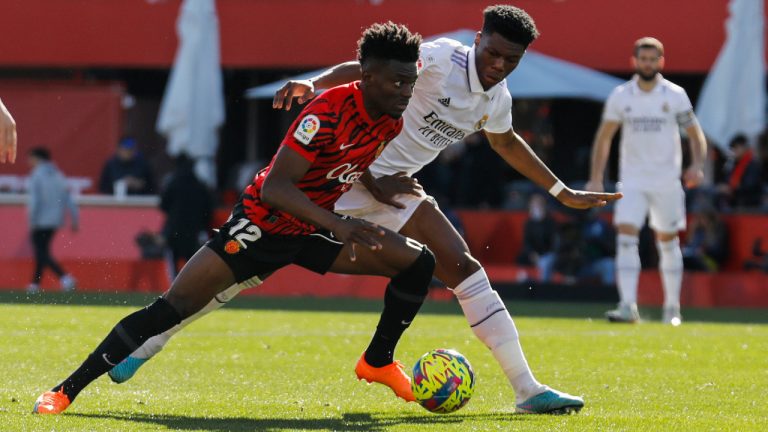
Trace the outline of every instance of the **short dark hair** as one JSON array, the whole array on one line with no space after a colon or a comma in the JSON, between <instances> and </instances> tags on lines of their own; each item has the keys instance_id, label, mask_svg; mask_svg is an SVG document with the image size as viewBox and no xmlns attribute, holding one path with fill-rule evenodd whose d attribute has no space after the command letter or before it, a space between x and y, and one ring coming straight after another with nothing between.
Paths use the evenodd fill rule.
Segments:
<instances>
[{"instance_id":1,"label":"short dark hair","mask_svg":"<svg viewBox=\"0 0 768 432\"><path fill-rule=\"evenodd\" d=\"M49 161L51 158L50 152L47 148L43 147L35 147L35 148L30 149L29 154L34 157L42 160Z\"/></svg>"},{"instance_id":2,"label":"short dark hair","mask_svg":"<svg viewBox=\"0 0 768 432\"><path fill-rule=\"evenodd\" d=\"M664 55L664 47L660 40L653 37L642 37L635 42L634 47L634 56L637 57L640 49L656 49L661 57L665 56Z\"/></svg>"},{"instance_id":3,"label":"short dark hair","mask_svg":"<svg viewBox=\"0 0 768 432\"><path fill-rule=\"evenodd\" d=\"M743 134L738 134L732 138L729 144L729 148L733 148L737 146L748 146L748 138Z\"/></svg>"},{"instance_id":4,"label":"short dark hair","mask_svg":"<svg viewBox=\"0 0 768 432\"><path fill-rule=\"evenodd\" d=\"M362 65L370 59L393 60L405 62L417 62L419 54L419 48L422 41L421 35L417 33L411 33L405 25L397 24L389 21L385 23L376 23L365 29L361 38L358 42L358 59Z\"/></svg>"},{"instance_id":5,"label":"short dark hair","mask_svg":"<svg viewBox=\"0 0 768 432\"><path fill-rule=\"evenodd\" d=\"M500 5L488 6L483 12L484 16L482 31L483 34L489 35L495 32L499 34L511 42L520 44L527 47L540 35L533 20L524 10L510 5Z\"/></svg>"}]
</instances>

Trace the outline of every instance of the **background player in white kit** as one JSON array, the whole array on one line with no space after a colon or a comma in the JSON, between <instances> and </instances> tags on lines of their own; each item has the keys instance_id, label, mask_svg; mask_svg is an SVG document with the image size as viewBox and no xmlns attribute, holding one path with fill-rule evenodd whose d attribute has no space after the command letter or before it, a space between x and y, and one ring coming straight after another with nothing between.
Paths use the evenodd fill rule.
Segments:
<instances>
[{"instance_id":1,"label":"background player in white kit","mask_svg":"<svg viewBox=\"0 0 768 432\"><path fill-rule=\"evenodd\" d=\"M680 181L682 156L679 128L684 128L689 138L692 162L683 175L685 186L689 188L697 186L702 180L706 145L705 137L695 117L691 103L684 89L663 78L659 73L664 65L664 51L662 43L655 38L645 37L636 41L632 60L637 74L631 80L613 90L605 105L602 122L596 136L593 148L591 172L587 190L603 191L603 174L613 138L620 125L622 131L621 140L619 188L625 197L616 204L614 222L618 229L616 265L620 301L618 309L606 312L607 319L614 322L635 322L639 320L636 302L638 279L641 266L638 248L638 234L648 214L651 228L655 230L664 295L663 322L675 325L681 324L680 303L683 263L678 234L686 225L684 191Z\"/></svg>"},{"instance_id":2,"label":"background player in white kit","mask_svg":"<svg viewBox=\"0 0 768 432\"><path fill-rule=\"evenodd\" d=\"M444 39L422 44L419 63L420 74L412 98L404 115L404 131L391 142L358 183L337 202L336 211L368 220L427 244L438 259L435 275L453 289L474 333L489 347L515 390L517 412L544 413L577 411L584 405L581 398L557 391L539 383L533 376L521 348L515 324L478 261L471 256L466 244L434 202L411 176L430 162L446 147L477 131L484 131L493 149L512 166L540 186L550 191L563 204L576 208L587 208L605 205L607 200L618 199L620 195L573 191L560 182L511 128L511 99L504 78L516 68L527 47L538 35L534 22L522 9L501 5L487 8L484 13L483 31L477 34L474 47L467 47L454 40ZM289 109L295 96L301 104L314 97L315 88L328 88L361 78L359 62L348 62L337 66L310 80L288 82L275 96L274 107ZM113 380L122 382L130 377L140 365L162 348L169 338L170 334L146 344L110 373ZM242 287L233 287L222 294L221 302L237 294ZM220 307L222 303L214 301L201 314Z\"/></svg>"}]
</instances>

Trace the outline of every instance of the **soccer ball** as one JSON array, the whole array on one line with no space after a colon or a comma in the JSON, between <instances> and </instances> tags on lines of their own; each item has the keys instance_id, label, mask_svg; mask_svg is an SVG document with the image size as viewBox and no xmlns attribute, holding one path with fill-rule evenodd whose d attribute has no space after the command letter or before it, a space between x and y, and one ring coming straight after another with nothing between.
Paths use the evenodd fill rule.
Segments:
<instances>
[{"instance_id":1,"label":"soccer ball","mask_svg":"<svg viewBox=\"0 0 768 432\"><path fill-rule=\"evenodd\" d=\"M475 381L475 376L471 366L467 359L457 351L448 349L436 349L425 354L418 360L413 368L412 390L417 402L427 410L436 413L449 413L459 410L470 400L474 389Z\"/></svg>"}]
</instances>

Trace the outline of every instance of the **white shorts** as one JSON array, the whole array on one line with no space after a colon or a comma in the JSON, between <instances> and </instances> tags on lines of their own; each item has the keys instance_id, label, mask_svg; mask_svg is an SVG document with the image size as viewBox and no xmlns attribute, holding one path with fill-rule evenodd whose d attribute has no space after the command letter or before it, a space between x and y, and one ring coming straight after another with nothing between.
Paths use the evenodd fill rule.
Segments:
<instances>
[{"instance_id":1,"label":"white shorts","mask_svg":"<svg viewBox=\"0 0 768 432\"><path fill-rule=\"evenodd\" d=\"M408 194L396 195L395 200L404 205L406 209L401 209L377 201L364 185L358 182L353 185L351 189L342 195L335 205L335 211L340 214L347 215L378 224L397 233L407 222L422 202L428 199L433 200L433 198L423 193L419 197Z\"/></svg>"},{"instance_id":2,"label":"white shorts","mask_svg":"<svg viewBox=\"0 0 768 432\"><path fill-rule=\"evenodd\" d=\"M621 190L624 196L616 202L614 218L614 225L626 224L631 225L640 229L644 225L646 216L649 216L649 225L654 231L664 233L675 233L686 229L685 194L681 184L675 183L662 190L651 191L638 189L627 189Z\"/></svg>"}]
</instances>

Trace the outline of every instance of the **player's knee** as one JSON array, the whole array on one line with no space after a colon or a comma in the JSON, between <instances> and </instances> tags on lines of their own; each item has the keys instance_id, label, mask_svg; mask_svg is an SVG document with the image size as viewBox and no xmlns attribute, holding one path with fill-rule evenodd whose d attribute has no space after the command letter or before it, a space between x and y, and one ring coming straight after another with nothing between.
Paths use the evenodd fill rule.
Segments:
<instances>
[{"instance_id":1,"label":"player's knee","mask_svg":"<svg viewBox=\"0 0 768 432\"><path fill-rule=\"evenodd\" d=\"M429 284L432 278L436 262L434 255L426 246L422 246L421 251L416 260L407 268L392 278L392 285L396 287L400 291L408 292L410 294L420 296L426 296L428 292Z\"/></svg>"},{"instance_id":2,"label":"player's knee","mask_svg":"<svg viewBox=\"0 0 768 432\"><path fill-rule=\"evenodd\" d=\"M467 251L466 251L452 259L447 260L447 263L441 261L441 266L447 274L445 276L446 280L442 281L452 286L455 286L474 274L482 268L481 264Z\"/></svg>"},{"instance_id":3,"label":"player's knee","mask_svg":"<svg viewBox=\"0 0 768 432\"><path fill-rule=\"evenodd\" d=\"M619 234L616 239L617 245L619 250L624 250L637 248L639 244L639 238L637 235L625 234Z\"/></svg>"}]
</instances>

